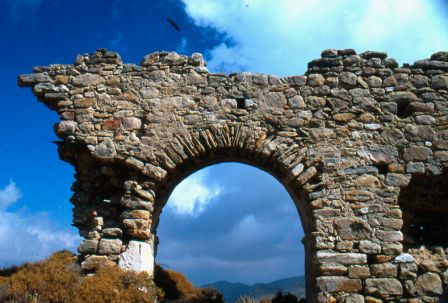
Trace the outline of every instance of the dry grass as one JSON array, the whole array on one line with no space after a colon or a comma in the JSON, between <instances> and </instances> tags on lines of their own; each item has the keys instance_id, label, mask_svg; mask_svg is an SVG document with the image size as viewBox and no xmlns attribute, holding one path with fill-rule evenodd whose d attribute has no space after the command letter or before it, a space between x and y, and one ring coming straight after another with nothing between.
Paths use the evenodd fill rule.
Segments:
<instances>
[{"instance_id":1,"label":"dry grass","mask_svg":"<svg viewBox=\"0 0 448 303\"><path fill-rule=\"evenodd\" d=\"M155 283L164 291L163 298L168 301L183 302L196 302L219 303L224 302L222 294L213 289L201 288L197 288L181 273L171 270L163 270L160 266L156 266L155 277Z\"/></svg>"},{"instance_id":2,"label":"dry grass","mask_svg":"<svg viewBox=\"0 0 448 303\"><path fill-rule=\"evenodd\" d=\"M67 251L63 251L54 254L47 259L33 264L27 263L19 267L12 267L0 270L0 302L5 303L134 303L154 303L157 299L162 302L223 303L223 296L215 290L196 288L180 273L170 270L165 271L157 265L155 276L157 287L147 274L121 270L117 267L106 267L99 270L94 275L86 276L82 274L77 263L77 257Z\"/></svg>"},{"instance_id":3,"label":"dry grass","mask_svg":"<svg viewBox=\"0 0 448 303\"><path fill-rule=\"evenodd\" d=\"M79 303L83 302L90 303L128 303L133 302L154 303L156 289L146 274L122 271L117 268L104 268L100 270L93 276L82 276L76 262L76 257L69 252L65 251L55 254L44 261L33 264L25 264L9 277L2 277L0 288L0 302L21 303Z\"/></svg>"}]
</instances>

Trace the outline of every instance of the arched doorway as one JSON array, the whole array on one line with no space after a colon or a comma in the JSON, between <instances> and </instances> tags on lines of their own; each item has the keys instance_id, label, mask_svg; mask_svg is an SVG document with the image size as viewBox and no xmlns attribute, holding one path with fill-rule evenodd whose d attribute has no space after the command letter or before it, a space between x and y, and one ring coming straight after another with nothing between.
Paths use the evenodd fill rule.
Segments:
<instances>
[{"instance_id":1,"label":"arched doorway","mask_svg":"<svg viewBox=\"0 0 448 303\"><path fill-rule=\"evenodd\" d=\"M248 285L293 277L298 281L303 281L298 276L304 276L304 250L301 241L304 235L296 207L289 194L281 183L267 173L252 166L233 162L209 166L193 173L176 186L164 208L157 231L158 245L156 262L165 266L183 272L197 285L206 285L216 281L241 282ZM303 289L295 288L295 295L304 296Z\"/></svg>"},{"instance_id":2,"label":"arched doorway","mask_svg":"<svg viewBox=\"0 0 448 303\"><path fill-rule=\"evenodd\" d=\"M157 235L157 230L160 220L160 216L171 194L178 184L190 175L206 167L216 164L227 162L235 162L248 165L255 169L264 171L270 178L274 177L287 192L294 204L294 214L299 213L304 231L305 236L303 241L305 248L305 275L307 278L307 292L310 293L314 291L315 286L308 277L314 277L317 273L315 267L315 260L306 257L312 255L316 241L311 234L314 225L313 218L308 207L309 203L309 192L322 185L319 173L321 169L319 159L315 158L310 161L306 154L306 150L301 150L300 155L297 150L297 146L290 146L293 152L278 154L276 158L271 156L267 157L263 152L263 148L249 150L245 148L241 149L224 147L218 148L211 148L195 156L188 157L176 166L169 174L165 182L159 185L155 193L154 206L152 217L151 234ZM289 163L289 167L287 167L280 161L285 161ZM156 250L158 240L156 236L154 246ZM298 221L296 225L301 226ZM298 246L302 244L297 243Z\"/></svg>"}]
</instances>

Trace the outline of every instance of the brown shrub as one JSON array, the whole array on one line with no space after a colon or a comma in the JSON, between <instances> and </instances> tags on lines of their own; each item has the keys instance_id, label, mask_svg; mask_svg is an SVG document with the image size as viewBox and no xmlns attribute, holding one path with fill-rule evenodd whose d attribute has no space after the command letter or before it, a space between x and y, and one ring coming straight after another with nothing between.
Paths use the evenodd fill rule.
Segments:
<instances>
[{"instance_id":1,"label":"brown shrub","mask_svg":"<svg viewBox=\"0 0 448 303\"><path fill-rule=\"evenodd\" d=\"M26 298L35 298L42 301L51 302L69 302L75 295L74 291L80 282L80 277L76 269L74 256L70 252L64 251L53 255L45 261L34 264L24 264L20 270L11 275L8 285L8 291L9 299L20 301L27 302Z\"/></svg>"},{"instance_id":2,"label":"brown shrub","mask_svg":"<svg viewBox=\"0 0 448 303\"><path fill-rule=\"evenodd\" d=\"M181 273L171 270L165 270L159 266L156 266L155 273L155 282L158 287L162 289L164 293L163 298L170 301L171 300L179 302L196 302L219 303L224 302L223 296L217 291L213 289L201 288L197 288Z\"/></svg>"},{"instance_id":3,"label":"brown shrub","mask_svg":"<svg viewBox=\"0 0 448 303\"><path fill-rule=\"evenodd\" d=\"M81 274L74 255L66 251L55 253L45 261L32 264L25 264L8 278L6 282L0 285L0 302L29 303L121 303L130 303L134 302L151 303L155 302L155 288L147 274L124 271L116 267L99 269L94 276L85 276Z\"/></svg>"},{"instance_id":4,"label":"brown shrub","mask_svg":"<svg viewBox=\"0 0 448 303\"><path fill-rule=\"evenodd\" d=\"M124 271L116 267L107 267L97 270L94 275L84 276L77 265L76 256L66 250L55 254L43 261L32 264L28 263L20 266L0 270L0 302L4 303L134 303L154 303L157 298L179 302L203 303L220 303L224 302L222 294L212 289L196 288L183 274L170 270L164 270L160 267L156 266L155 279L158 287L153 283L151 278L145 273L137 273L130 271Z\"/></svg>"},{"instance_id":5,"label":"brown shrub","mask_svg":"<svg viewBox=\"0 0 448 303\"><path fill-rule=\"evenodd\" d=\"M109 302L120 303L135 302L150 303L154 303L154 287L148 275L144 273L138 273L120 270L116 267L105 267L97 271L95 275L85 277L83 282L78 289L78 294L73 303L84 303L82 302L97 303Z\"/></svg>"}]
</instances>

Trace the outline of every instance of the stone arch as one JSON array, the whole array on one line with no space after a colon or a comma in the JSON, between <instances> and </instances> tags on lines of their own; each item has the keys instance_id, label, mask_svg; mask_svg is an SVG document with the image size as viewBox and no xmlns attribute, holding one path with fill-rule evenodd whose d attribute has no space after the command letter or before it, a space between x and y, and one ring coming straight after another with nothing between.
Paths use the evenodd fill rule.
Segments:
<instances>
[{"instance_id":1,"label":"stone arch","mask_svg":"<svg viewBox=\"0 0 448 303\"><path fill-rule=\"evenodd\" d=\"M321 174L323 170L322 164L317 157L310 160L308 150L290 142L281 137L269 136L262 130L245 130L240 126L231 127L223 126L215 126L200 132L193 133L186 137L177 137L174 143L164 148L165 159L171 162L171 166L167 170L165 178L157 186L157 201L154 208L163 208L171 192L177 184L189 175L207 166L224 162L237 162L247 164L263 170L279 181L286 189L295 203L307 233L313 231L313 224L306 201L308 193L323 186L323 182ZM184 154L184 158L178 155L180 146L184 150L179 153Z\"/></svg>"},{"instance_id":2,"label":"stone arch","mask_svg":"<svg viewBox=\"0 0 448 303\"><path fill-rule=\"evenodd\" d=\"M416 252L410 256L403 248L403 219L399 192L410 183L412 175L422 171L429 175L440 175L448 166L447 98L448 88L448 53L439 52L426 59L401 67L384 52L365 52L359 55L353 50L327 50L310 63L305 75L279 78L271 75L244 73L226 75L209 73L200 53L189 57L167 52L158 52L146 56L140 65L124 64L118 54L101 49L92 54L78 57L75 64L35 67L33 74L19 76L19 85L33 87L33 93L51 109L57 111L61 118L55 129L61 140L58 144L61 158L74 166L77 173L73 189L74 223L86 239L80 246L80 261L84 270L93 270L105 264L118 264L124 268L152 271L157 216L174 185L187 174L205 165L233 159L254 165L271 173L291 192L301 198L298 204L306 233L307 299L313 303L389 302L427 297L434 301L441 299L440 292L412 291L414 286L430 281L442 283L442 273L418 272L411 275L403 274L420 257L424 260L425 252ZM440 262L447 262L448 257L440 255ZM448 288L448 279L444 278L443 288Z\"/></svg>"},{"instance_id":3,"label":"stone arch","mask_svg":"<svg viewBox=\"0 0 448 303\"><path fill-rule=\"evenodd\" d=\"M212 126L200 132L193 132L186 136L175 136L172 142L163 148L163 157L166 161L163 168L167 172L158 180L154 180L153 189L154 195L150 231L154 238L154 259L157 252L158 239L156 235L161 213L172 191L179 183L189 175L207 166L224 162L237 162L247 164L267 172L281 183L290 195L297 209L305 235L303 242L305 249L305 268L307 281L313 281L317 273L315 267L313 256L316 249L313 239L316 223L312 215L312 211L309 207L309 195L323 188L324 184L323 176L324 168L320 158L316 157L305 148L295 144L291 144L290 140L272 135L267 135L262 129L254 130L248 130L240 125L226 126ZM308 293L314 292L314 285L310 282L307 288ZM141 183L146 181L149 176L143 176Z\"/></svg>"}]
</instances>

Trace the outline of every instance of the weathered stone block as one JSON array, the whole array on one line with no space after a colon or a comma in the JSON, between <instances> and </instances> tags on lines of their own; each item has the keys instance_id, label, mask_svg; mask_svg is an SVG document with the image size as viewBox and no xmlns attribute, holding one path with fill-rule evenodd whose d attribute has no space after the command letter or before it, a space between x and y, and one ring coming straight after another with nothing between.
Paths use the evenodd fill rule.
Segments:
<instances>
[{"instance_id":1,"label":"weathered stone block","mask_svg":"<svg viewBox=\"0 0 448 303\"><path fill-rule=\"evenodd\" d=\"M386 184L391 186L404 187L408 185L410 181L410 177L405 175L392 173L388 173L386 176Z\"/></svg>"},{"instance_id":2,"label":"weathered stone block","mask_svg":"<svg viewBox=\"0 0 448 303\"><path fill-rule=\"evenodd\" d=\"M370 278L365 280L365 293L367 294L383 296L389 296L402 295L403 291L401 283L397 279L389 278Z\"/></svg>"},{"instance_id":3,"label":"weathered stone block","mask_svg":"<svg viewBox=\"0 0 448 303\"><path fill-rule=\"evenodd\" d=\"M341 276L346 275L347 271L347 267L337 263L325 263L321 265L320 264L319 270L321 274L321 275L330 276Z\"/></svg>"},{"instance_id":4,"label":"weathered stone block","mask_svg":"<svg viewBox=\"0 0 448 303\"><path fill-rule=\"evenodd\" d=\"M124 219L123 222L123 226L128 229L146 229L149 227L151 222L149 220L141 219Z\"/></svg>"},{"instance_id":5,"label":"weathered stone block","mask_svg":"<svg viewBox=\"0 0 448 303\"><path fill-rule=\"evenodd\" d=\"M386 145L370 144L366 144L358 151L358 155L359 155L369 160L374 164L388 164L395 161L398 157L398 153L397 148L392 146Z\"/></svg>"},{"instance_id":6,"label":"weathered stone block","mask_svg":"<svg viewBox=\"0 0 448 303\"><path fill-rule=\"evenodd\" d=\"M370 271L372 275L372 276L379 277L396 277L398 272L398 268L395 264L389 263L384 263L380 264L374 264L370 266Z\"/></svg>"},{"instance_id":7,"label":"weathered stone block","mask_svg":"<svg viewBox=\"0 0 448 303\"><path fill-rule=\"evenodd\" d=\"M154 249L153 244L137 241L130 241L126 248L124 252L120 254L118 264L121 268L126 269L138 271L143 271L147 272L151 277L154 272Z\"/></svg>"},{"instance_id":8,"label":"weathered stone block","mask_svg":"<svg viewBox=\"0 0 448 303\"><path fill-rule=\"evenodd\" d=\"M78 251L81 253L89 254L93 254L97 252L98 248L98 240L94 239L86 239L88 240L84 240L78 248Z\"/></svg>"},{"instance_id":9,"label":"weathered stone block","mask_svg":"<svg viewBox=\"0 0 448 303\"><path fill-rule=\"evenodd\" d=\"M106 255L111 254L118 254L121 252L122 242L120 239L104 239L104 238L100 240L98 248L98 253Z\"/></svg>"},{"instance_id":10,"label":"weathered stone block","mask_svg":"<svg viewBox=\"0 0 448 303\"><path fill-rule=\"evenodd\" d=\"M280 108L283 108L287 103L286 97L285 97L283 93L279 92L271 92L267 94L266 95L266 105L269 106Z\"/></svg>"},{"instance_id":11,"label":"weathered stone block","mask_svg":"<svg viewBox=\"0 0 448 303\"><path fill-rule=\"evenodd\" d=\"M138 209L138 210L125 211L119 216L126 219L138 219L149 220L151 217L151 215L150 211L146 210L142 210Z\"/></svg>"},{"instance_id":12,"label":"weathered stone block","mask_svg":"<svg viewBox=\"0 0 448 303\"><path fill-rule=\"evenodd\" d=\"M338 263L343 265L362 264L366 264L367 262L367 257L365 254L353 253L338 253L319 251L316 256L319 263Z\"/></svg>"},{"instance_id":13,"label":"weathered stone block","mask_svg":"<svg viewBox=\"0 0 448 303\"><path fill-rule=\"evenodd\" d=\"M361 280L357 279L352 279L345 277L320 277L316 279L317 287L322 291L331 293L336 292L346 292L350 293L355 292L359 292L362 288L362 284Z\"/></svg>"},{"instance_id":14,"label":"weathered stone block","mask_svg":"<svg viewBox=\"0 0 448 303\"><path fill-rule=\"evenodd\" d=\"M103 235L107 237L118 237L122 236L123 233L121 229L119 228L106 228L102 230Z\"/></svg>"},{"instance_id":15,"label":"weathered stone block","mask_svg":"<svg viewBox=\"0 0 448 303\"><path fill-rule=\"evenodd\" d=\"M103 256L94 255L87 257L81 264L81 269L88 271L96 270L103 267L112 266L116 265L116 263L110 260L109 260L107 256Z\"/></svg>"},{"instance_id":16,"label":"weathered stone block","mask_svg":"<svg viewBox=\"0 0 448 303\"><path fill-rule=\"evenodd\" d=\"M383 300L376 298L368 296L366 296L365 299L365 303L383 303ZM420 301L419 303L421 303Z\"/></svg>"},{"instance_id":17,"label":"weathered stone block","mask_svg":"<svg viewBox=\"0 0 448 303\"><path fill-rule=\"evenodd\" d=\"M386 242L399 242L403 241L403 235L401 231L390 231L376 230L375 233L376 237L380 240Z\"/></svg>"},{"instance_id":18,"label":"weathered stone block","mask_svg":"<svg viewBox=\"0 0 448 303\"><path fill-rule=\"evenodd\" d=\"M417 273L418 269L416 264L414 263L402 263L400 264L399 265L399 275L400 279L407 280L415 280L417 277Z\"/></svg>"},{"instance_id":19,"label":"weathered stone block","mask_svg":"<svg viewBox=\"0 0 448 303\"><path fill-rule=\"evenodd\" d=\"M143 174L148 176L158 181L160 181L164 179L166 177L167 173L165 170L159 167L149 163L146 163L142 172Z\"/></svg>"},{"instance_id":20,"label":"weathered stone block","mask_svg":"<svg viewBox=\"0 0 448 303\"><path fill-rule=\"evenodd\" d=\"M442 283L441 279L439 275L434 273L427 273L418 277L414 285L414 289L417 294L421 296L424 296L439 295L443 294L443 290Z\"/></svg>"},{"instance_id":21,"label":"weathered stone block","mask_svg":"<svg viewBox=\"0 0 448 303\"><path fill-rule=\"evenodd\" d=\"M96 100L93 98L84 98L80 99L76 99L74 100L74 104L75 108L87 108L92 106L96 104Z\"/></svg>"},{"instance_id":22,"label":"weathered stone block","mask_svg":"<svg viewBox=\"0 0 448 303\"><path fill-rule=\"evenodd\" d=\"M66 137L74 134L78 123L74 121L61 121L57 126L56 131L57 135L61 137Z\"/></svg>"},{"instance_id":23,"label":"weathered stone block","mask_svg":"<svg viewBox=\"0 0 448 303\"><path fill-rule=\"evenodd\" d=\"M71 79L72 84L76 86L81 87L93 86L104 83L105 79L99 75L95 74L91 74L87 73L88 74L83 74L75 77Z\"/></svg>"},{"instance_id":24,"label":"weathered stone block","mask_svg":"<svg viewBox=\"0 0 448 303\"><path fill-rule=\"evenodd\" d=\"M325 79L322 75L318 74L311 74L307 76L309 77L308 78L307 85L314 87L323 85L325 81Z\"/></svg>"},{"instance_id":25,"label":"weathered stone block","mask_svg":"<svg viewBox=\"0 0 448 303\"><path fill-rule=\"evenodd\" d=\"M134 196L126 195L121 198L120 203L123 206L129 209L139 209L144 210L153 211L153 203ZM127 213L126 212L124 215L123 213L123 217L127 217Z\"/></svg>"},{"instance_id":26,"label":"weathered stone block","mask_svg":"<svg viewBox=\"0 0 448 303\"><path fill-rule=\"evenodd\" d=\"M364 220L357 218L339 218L334 221L335 223L335 227L339 236L344 240L361 240L366 239L371 237L372 230L368 223Z\"/></svg>"},{"instance_id":27,"label":"weathered stone block","mask_svg":"<svg viewBox=\"0 0 448 303\"><path fill-rule=\"evenodd\" d=\"M406 161L414 161L416 162L421 161L425 161L432 154L432 150L430 148L423 146L412 146L404 149L404 151L403 155Z\"/></svg>"},{"instance_id":28,"label":"weathered stone block","mask_svg":"<svg viewBox=\"0 0 448 303\"><path fill-rule=\"evenodd\" d=\"M359 249L362 253L371 254L376 254L381 253L381 246L378 244L374 242L368 240L364 240L359 242Z\"/></svg>"},{"instance_id":29,"label":"weathered stone block","mask_svg":"<svg viewBox=\"0 0 448 303\"><path fill-rule=\"evenodd\" d=\"M358 266L354 265L356 266L350 266L348 270L348 276L351 278L358 279L362 279L370 277L370 270L368 266Z\"/></svg>"},{"instance_id":30,"label":"weathered stone block","mask_svg":"<svg viewBox=\"0 0 448 303\"><path fill-rule=\"evenodd\" d=\"M111 159L116 156L116 152L115 145L111 139L107 137L103 140L103 141L95 147L94 153L98 158L103 159Z\"/></svg>"},{"instance_id":31,"label":"weathered stone block","mask_svg":"<svg viewBox=\"0 0 448 303\"><path fill-rule=\"evenodd\" d=\"M122 119L122 124L124 129L129 130L137 130L141 128L141 119L134 117L126 117Z\"/></svg>"},{"instance_id":32,"label":"weathered stone block","mask_svg":"<svg viewBox=\"0 0 448 303\"><path fill-rule=\"evenodd\" d=\"M398 255L402 253L403 251L403 245L400 243L382 243L382 251L384 254L391 255Z\"/></svg>"},{"instance_id":33,"label":"weathered stone block","mask_svg":"<svg viewBox=\"0 0 448 303\"><path fill-rule=\"evenodd\" d=\"M433 140L435 136L435 132L430 126L424 125L407 125L405 128L405 135L408 140L414 142L420 142L431 141Z\"/></svg>"},{"instance_id":34,"label":"weathered stone block","mask_svg":"<svg viewBox=\"0 0 448 303\"><path fill-rule=\"evenodd\" d=\"M440 75L436 75L432 77L431 83L431 87L435 89L448 89L448 76Z\"/></svg>"}]
</instances>

